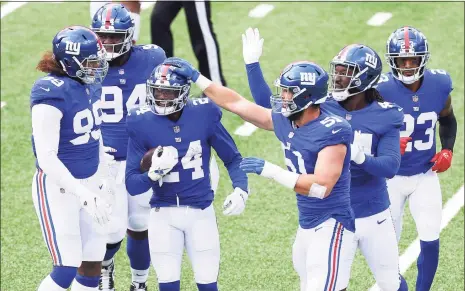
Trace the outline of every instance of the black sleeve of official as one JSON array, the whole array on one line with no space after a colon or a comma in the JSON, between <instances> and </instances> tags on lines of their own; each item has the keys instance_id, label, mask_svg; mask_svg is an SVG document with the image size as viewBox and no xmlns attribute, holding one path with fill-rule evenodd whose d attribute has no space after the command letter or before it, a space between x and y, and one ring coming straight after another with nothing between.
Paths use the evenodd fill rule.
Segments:
<instances>
[{"instance_id":1,"label":"black sleeve of official","mask_svg":"<svg viewBox=\"0 0 465 291\"><path fill-rule=\"evenodd\" d=\"M442 149L448 149L452 151L454 146L456 137L457 129L457 122L453 110L451 110L450 114L447 115L439 118L438 120L440 125L439 130L439 134L442 146Z\"/></svg>"}]
</instances>

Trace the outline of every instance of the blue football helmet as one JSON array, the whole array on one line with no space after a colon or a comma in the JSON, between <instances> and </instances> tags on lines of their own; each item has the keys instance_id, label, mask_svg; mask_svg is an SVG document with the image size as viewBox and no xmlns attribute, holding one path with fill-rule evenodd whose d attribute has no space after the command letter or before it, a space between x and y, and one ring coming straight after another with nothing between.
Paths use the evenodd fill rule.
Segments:
<instances>
[{"instance_id":1,"label":"blue football helmet","mask_svg":"<svg viewBox=\"0 0 465 291\"><path fill-rule=\"evenodd\" d=\"M92 30L98 34L107 52L107 60L110 61L122 55L131 49L134 32L134 22L128 10L123 5L108 3L100 8L93 17L91 26Z\"/></svg>"},{"instance_id":2,"label":"blue football helmet","mask_svg":"<svg viewBox=\"0 0 465 291\"><path fill-rule=\"evenodd\" d=\"M349 97L365 91L376 86L382 72L382 62L379 56L374 50L367 46L359 44L352 44L343 48L333 59L330 63L330 73L331 77L330 88L331 97L337 101L344 101ZM350 78L350 79L347 85L343 84L344 80L343 78Z\"/></svg>"},{"instance_id":3,"label":"blue football helmet","mask_svg":"<svg viewBox=\"0 0 465 291\"><path fill-rule=\"evenodd\" d=\"M80 26L72 26L64 29L57 33L52 42L53 48L53 56L57 62L61 65L66 74L72 77L81 79L84 83L89 84L99 83L103 82L108 70L109 65L106 59L106 52L98 36L88 28Z\"/></svg>"},{"instance_id":4,"label":"blue football helmet","mask_svg":"<svg viewBox=\"0 0 465 291\"><path fill-rule=\"evenodd\" d=\"M270 97L273 112L280 113L287 117L288 117L305 109L314 104L319 104L325 102L327 96L328 80L328 74L317 64L307 61L297 61L286 66L280 75L275 81L274 84L277 88L276 94ZM291 94L291 98L285 98L286 94Z\"/></svg>"},{"instance_id":5,"label":"blue football helmet","mask_svg":"<svg viewBox=\"0 0 465 291\"><path fill-rule=\"evenodd\" d=\"M393 76L397 79L406 84L411 84L418 80L423 76L425 68L430 56L428 48L427 40L423 33L416 29L415 28L406 26L398 29L391 34L387 41L385 58L391 68ZM408 67L400 68L399 62L402 62L402 58L417 58L416 61L417 66L412 68Z\"/></svg>"},{"instance_id":6,"label":"blue football helmet","mask_svg":"<svg viewBox=\"0 0 465 291\"><path fill-rule=\"evenodd\" d=\"M146 84L147 92L146 103L152 110L152 112L158 115L168 115L182 110L186 103L187 103L191 86L191 82L184 77L175 72L172 68L172 65L159 64L152 72Z\"/></svg>"}]
</instances>

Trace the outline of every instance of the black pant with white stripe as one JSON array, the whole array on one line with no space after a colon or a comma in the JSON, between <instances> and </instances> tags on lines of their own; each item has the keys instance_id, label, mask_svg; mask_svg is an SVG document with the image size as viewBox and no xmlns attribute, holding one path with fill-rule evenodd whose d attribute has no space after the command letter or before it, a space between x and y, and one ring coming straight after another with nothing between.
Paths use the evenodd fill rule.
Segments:
<instances>
[{"instance_id":1,"label":"black pant with white stripe","mask_svg":"<svg viewBox=\"0 0 465 291\"><path fill-rule=\"evenodd\" d=\"M192 47L199 63L199 71L205 76L213 81L226 85L223 75L221 67L219 46L213 29L211 20L210 1L201 2L193 1L157 1L151 15L151 37L152 43L161 46L165 51L168 58L174 56L173 49L173 38L170 28L171 24L183 6L184 8Z\"/></svg>"}]
</instances>

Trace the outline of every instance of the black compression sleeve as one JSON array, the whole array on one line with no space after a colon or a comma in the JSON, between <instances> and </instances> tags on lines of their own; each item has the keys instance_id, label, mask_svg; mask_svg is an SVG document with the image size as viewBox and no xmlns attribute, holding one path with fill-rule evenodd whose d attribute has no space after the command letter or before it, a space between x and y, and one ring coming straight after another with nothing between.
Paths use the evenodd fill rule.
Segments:
<instances>
[{"instance_id":1,"label":"black compression sleeve","mask_svg":"<svg viewBox=\"0 0 465 291\"><path fill-rule=\"evenodd\" d=\"M439 130L439 134L442 146L442 149L448 149L452 151L454 146L456 137L457 129L457 122L454 114L452 110L449 115L442 117L440 117L438 121L440 125Z\"/></svg>"}]
</instances>

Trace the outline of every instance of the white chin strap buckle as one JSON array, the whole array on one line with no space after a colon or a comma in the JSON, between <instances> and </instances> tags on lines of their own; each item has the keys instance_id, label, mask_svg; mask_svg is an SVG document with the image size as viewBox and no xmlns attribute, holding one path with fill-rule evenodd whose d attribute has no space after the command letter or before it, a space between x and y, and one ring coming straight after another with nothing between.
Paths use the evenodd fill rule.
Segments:
<instances>
[{"instance_id":1,"label":"white chin strap buckle","mask_svg":"<svg viewBox=\"0 0 465 291\"><path fill-rule=\"evenodd\" d=\"M349 94L347 90L343 90L345 91L333 92L335 91L331 92L331 94L332 98L337 101L342 101L346 100L349 96Z\"/></svg>"}]
</instances>

